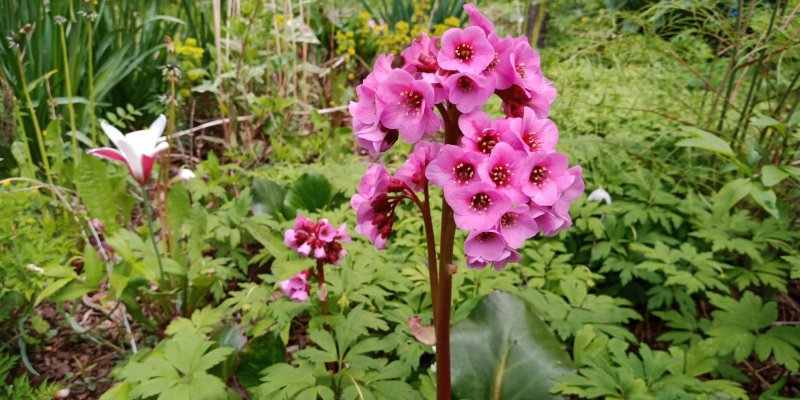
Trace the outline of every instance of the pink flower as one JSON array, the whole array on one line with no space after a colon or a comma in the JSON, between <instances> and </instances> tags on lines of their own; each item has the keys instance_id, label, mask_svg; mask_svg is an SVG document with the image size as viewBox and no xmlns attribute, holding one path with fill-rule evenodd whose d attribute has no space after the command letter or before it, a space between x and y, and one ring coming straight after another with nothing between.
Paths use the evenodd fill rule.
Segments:
<instances>
[{"instance_id":1,"label":"pink flower","mask_svg":"<svg viewBox=\"0 0 800 400\"><path fill-rule=\"evenodd\" d=\"M385 106L380 113L380 121L387 129L397 129L404 139L412 143L416 143L424 136L437 132L442 123L441 117L433 111L434 102L434 92L431 84L421 80L416 80L406 71L399 69L395 69L387 76L386 80L379 84L377 94L379 99Z\"/></svg>"},{"instance_id":2,"label":"pink flower","mask_svg":"<svg viewBox=\"0 0 800 400\"><path fill-rule=\"evenodd\" d=\"M354 210L358 210L363 203L371 201L376 195L387 191L391 178L390 174L382 164L371 164L367 169L365 174L362 178L357 189L357 193L351 197L351 206Z\"/></svg>"},{"instance_id":3,"label":"pink flower","mask_svg":"<svg viewBox=\"0 0 800 400\"><path fill-rule=\"evenodd\" d=\"M513 203L519 204L527 202L527 197L518 189L514 185L517 181L516 177L519 173L518 161L524 159L525 152L515 151L508 143L502 142L494 146L488 158L484 159L479 167L478 171L482 181L493 185L495 189L503 193L509 197Z\"/></svg>"},{"instance_id":4,"label":"pink flower","mask_svg":"<svg viewBox=\"0 0 800 400\"><path fill-rule=\"evenodd\" d=\"M433 73L438 70L437 55L438 51L437 47L438 37L431 38L423 33L420 38L413 41L410 46L401 52L404 62L404 69L411 73L419 72L422 73Z\"/></svg>"},{"instance_id":5,"label":"pink flower","mask_svg":"<svg viewBox=\"0 0 800 400\"><path fill-rule=\"evenodd\" d=\"M349 242L350 238L346 230L346 224L342 224L339 228L335 228L325 219L315 222L301 215L296 218L295 227L286 231L284 235L284 243L304 257L312 256L314 258L336 266L347 253L340 244Z\"/></svg>"},{"instance_id":6,"label":"pink flower","mask_svg":"<svg viewBox=\"0 0 800 400\"><path fill-rule=\"evenodd\" d=\"M506 119L499 119L491 120L486 112L480 111L474 111L474 112L460 116L459 121L459 127L464 135L461 141L465 149L488 155L497 144L503 141L510 142L514 141L514 135L509 126L509 121Z\"/></svg>"},{"instance_id":7,"label":"pink flower","mask_svg":"<svg viewBox=\"0 0 800 400\"><path fill-rule=\"evenodd\" d=\"M150 178L154 162L157 156L168 148L165 138L161 137L167 122L166 118L162 114L148 129L132 132L124 135L116 128L101 120L101 128L117 149L107 147L89 150L88 154L122 163L126 165L130 173L137 182L142 185L146 184Z\"/></svg>"},{"instance_id":8,"label":"pink flower","mask_svg":"<svg viewBox=\"0 0 800 400\"><path fill-rule=\"evenodd\" d=\"M540 75L538 75L528 82L527 92L530 99L527 104L527 106L533 109L540 118L545 118L548 116L550 108L557 95L557 91L553 85L547 79Z\"/></svg>"},{"instance_id":9,"label":"pink flower","mask_svg":"<svg viewBox=\"0 0 800 400\"><path fill-rule=\"evenodd\" d=\"M466 113L460 116L458 122L459 128L466 137L474 138L476 136L485 129L487 129L491 127L492 120L487 113L481 110L477 110L470 113Z\"/></svg>"},{"instance_id":10,"label":"pink flower","mask_svg":"<svg viewBox=\"0 0 800 400\"><path fill-rule=\"evenodd\" d=\"M316 235L318 239L324 242L331 242L334 240L337 230L331 225L327 219L321 219L317 224L317 231Z\"/></svg>"},{"instance_id":11,"label":"pink flower","mask_svg":"<svg viewBox=\"0 0 800 400\"><path fill-rule=\"evenodd\" d=\"M463 8L467 13L469 17L471 25L481 28L487 36L494 33L494 26L492 22L479 12L479 11L473 3L466 3Z\"/></svg>"},{"instance_id":12,"label":"pink flower","mask_svg":"<svg viewBox=\"0 0 800 400\"><path fill-rule=\"evenodd\" d=\"M301 215L298 215L293 229L287 230L284 235L284 244L288 247L301 254L302 256L307 257L313 249L312 244L315 239L316 231L316 224L311 220Z\"/></svg>"},{"instance_id":13,"label":"pink flower","mask_svg":"<svg viewBox=\"0 0 800 400\"><path fill-rule=\"evenodd\" d=\"M377 57L373 67L373 70L365 79L363 83L373 88L377 89L378 84L386 80L393 69L392 64L394 60L394 54L382 54Z\"/></svg>"},{"instance_id":14,"label":"pink flower","mask_svg":"<svg viewBox=\"0 0 800 400\"><path fill-rule=\"evenodd\" d=\"M553 236L560 231L569 227L572 225L571 220L568 215L565 217L556 213L553 207L543 207L534 205L530 205L530 214L534 219L538 227L544 236Z\"/></svg>"},{"instance_id":15,"label":"pink flower","mask_svg":"<svg viewBox=\"0 0 800 400\"><path fill-rule=\"evenodd\" d=\"M514 139L515 148L519 148L529 153L543 152L548 153L555 151L556 146L559 136L558 129L554 122L548 119L541 119L537 117L535 112L531 108L525 107L523 118L516 118L510 122L510 128L514 132L516 141Z\"/></svg>"},{"instance_id":16,"label":"pink flower","mask_svg":"<svg viewBox=\"0 0 800 400\"><path fill-rule=\"evenodd\" d=\"M501 40L496 34L492 33L487 37L494 50L494 55L493 59L487 67L483 70L482 75L486 77L492 82L496 89L500 89L497 86L499 72L502 71L502 67L498 68L501 64L509 62L507 54L514 42L514 39L509 36Z\"/></svg>"},{"instance_id":17,"label":"pink flower","mask_svg":"<svg viewBox=\"0 0 800 400\"><path fill-rule=\"evenodd\" d=\"M360 145L373 157L387 150L396 142L399 137L397 130L387 128L380 124L379 116L385 106L377 100L377 92L379 84L387 79L390 69L393 56L380 55L375 63L375 69L367 77L362 84L357 87L358 102L350 102L349 111L352 117L353 129Z\"/></svg>"},{"instance_id":18,"label":"pink flower","mask_svg":"<svg viewBox=\"0 0 800 400\"><path fill-rule=\"evenodd\" d=\"M493 128L488 128L476 133L473 137L465 136L462 137L462 144L465 149L486 155L490 154L496 145L502 141L502 132Z\"/></svg>"},{"instance_id":19,"label":"pink flower","mask_svg":"<svg viewBox=\"0 0 800 400\"><path fill-rule=\"evenodd\" d=\"M400 199L393 198L385 194L380 194L368 203L364 203L357 211L357 221L356 232L363 235L379 249L384 249L393 228L394 218L394 212Z\"/></svg>"},{"instance_id":20,"label":"pink flower","mask_svg":"<svg viewBox=\"0 0 800 400\"><path fill-rule=\"evenodd\" d=\"M388 237L391 234L394 220L394 212L398 203L407 196L403 192L409 189L405 183L392 177L383 165L373 164L369 168L359 184L358 192L351 199L351 205L356 212L357 221L356 232L365 236L379 249L385 248Z\"/></svg>"},{"instance_id":21,"label":"pink flower","mask_svg":"<svg viewBox=\"0 0 800 400\"><path fill-rule=\"evenodd\" d=\"M451 75L446 79L444 85L448 95L448 100L452 103L456 105L457 109L463 113L468 113L474 110L480 110L494 91L494 86L490 80L484 76L475 74L462 72Z\"/></svg>"},{"instance_id":22,"label":"pink flower","mask_svg":"<svg viewBox=\"0 0 800 400\"><path fill-rule=\"evenodd\" d=\"M442 46L437 57L439 66L444 69L461 72L468 72L476 74L480 73L491 63L494 58L494 50L488 42L486 35L480 27L470 27L462 30L456 28L450 29L443 34L442 39Z\"/></svg>"},{"instance_id":23,"label":"pink flower","mask_svg":"<svg viewBox=\"0 0 800 400\"><path fill-rule=\"evenodd\" d=\"M504 253L503 257L498 260L492 261L493 260L488 260L481 256L467 256L467 264L470 268L477 269L483 269L490 264L498 271L503 270L508 263L512 263L519 262L521 255L514 249L507 248Z\"/></svg>"},{"instance_id":24,"label":"pink flower","mask_svg":"<svg viewBox=\"0 0 800 400\"><path fill-rule=\"evenodd\" d=\"M382 108L375 102L375 90L363 84L357 87L356 91L359 97L359 102L350 102L349 109L352 119L352 124L353 130L361 147L365 149L373 157L387 150L396 142L399 137L397 130L388 129L381 125L378 120L378 114Z\"/></svg>"},{"instance_id":25,"label":"pink flower","mask_svg":"<svg viewBox=\"0 0 800 400\"><path fill-rule=\"evenodd\" d=\"M503 109L507 116L514 117L523 117L525 107L531 107L539 118L546 118L549 113L549 110L557 94L556 90L549 81L540 76L536 76L528 81L529 89L525 89L516 85L504 90L497 90L496 93L503 101Z\"/></svg>"},{"instance_id":26,"label":"pink flower","mask_svg":"<svg viewBox=\"0 0 800 400\"><path fill-rule=\"evenodd\" d=\"M539 228L534 217L536 214L530 213L527 205L518 205L504 214L503 213L498 227L500 232L503 236L510 247L514 248L518 248L522 246L524 241L536 235L539 230Z\"/></svg>"},{"instance_id":27,"label":"pink flower","mask_svg":"<svg viewBox=\"0 0 800 400\"><path fill-rule=\"evenodd\" d=\"M565 155L558 153L543 154L536 153L529 155L522 163L520 169L521 173L517 177L518 186L525 195L529 196L534 204L541 206L551 206L556 203L564 190L568 188L576 178L567 171L568 159Z\"/></svg>"},{"instance_id":28,"label":"pink flower","mask_svg":"<svg viewBox=\"0 0 800 400\"><path fill-rule=\"evenodd\" d=\"M500 217L510 209L511 201L505 194L494 189L493 185L483 182L477 182L445 193L446 202L453 208L456 225L462 229L488 229L496 225Z\"/></svg>"},{"instance_id":29,"label":"pink flower","mask_svg":"<svg viewBox=\"0 0 800 400\"><path fill-rule=\"evenodd\" d=\"M522 36L514 40L514 44L510 48L507 54L503 55L509 59L507 63L500 63L497 67L498 72L497 79L497 87L501 89L506 89L514 85L518 86L524 89L529 89L528 84L530 80L541 75L539 55L530 45L526 37Z\"/></svg>"},{"instance_id":30,"label":"pink flower","mask_svg":"<svg viewBox=\"0 0 800 400\"><path fill-rule=\"evenodd\" d=\"M537 216L537 220L545 220L546 225L542 232L547 236L551 236L573 225L569 212L570 204L584 193L585 185L582 176L582 170L580 166L576 166L569 169L568 173L574 177L574 181L562 194L561 198L552 206L543 211L541 215Z\"/></svg>"},{"instance_id":31,"label":"pink flower","mask_svg":"<svg viewBox=\"0 0 800 400\"><path fill-rule=\"evenodd\" d=\"M450 188L456 186L461 186L478 181L479 177L477 172L478 166L483 158L480 154L470 151L464 151L461 147L453 145L445 145L440 151L438 156L428 166L425 173L427 178L436 185L443 187L446 191Z\"/></svg>"},{"instance_id":32,"label":"pink flower","mask_svg":"<svg viewBox=\"0 0 800 400\"><path fill-rule=\"evenodd\" d=\"M410 189L418 193L428 186L428 180L425 174L429 163L437 157L442 146L439 142L435 142L421 141L416 144L412 153L403 165L395 173L395 177L406 183Z\"/></svg>"},{"instance_id":33,"label":"pink flower","mask_svg":"<svg viewBox=\"0 0 800 400\"><path fill-rule=\"evenodd\" d=\"M486 265L491 264L498 270L502 270L508 262L517 262L521 257L517 252L508 246L504 237L496 231L492 230L477 230L470 233L464 243L464 251L470 268L479 269L484 269Z\"/></svg>"},{"instance_id":34,"label":"pink flower","mask_svg":"<svg viewBox=\"0 0 800 400\"><path fill-rule=\"evenodd\" d=\"M306 302L309 298L311 287L308 283L308 279L311 274L311 270L306 270L286 280L280 282L281 289L288 298L296 302Z\"/></svg>"}]
</instances>

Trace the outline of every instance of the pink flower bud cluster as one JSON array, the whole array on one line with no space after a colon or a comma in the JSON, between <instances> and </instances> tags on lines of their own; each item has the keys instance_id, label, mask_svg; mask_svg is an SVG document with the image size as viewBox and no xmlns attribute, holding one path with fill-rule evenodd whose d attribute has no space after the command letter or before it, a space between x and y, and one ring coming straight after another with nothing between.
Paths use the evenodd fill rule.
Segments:
<instances>
[{"instance_id":1,"label":"pink flower bud cluster","mask_svg":"<svg viewBox=\"0 0 800 400\"><path fill-rule=\"evenodd\" d=\"M446 202L453 208L456 226L470 232L464 245L468 266L482 269L491 264L498 269L521 258L516 250L537 233L552 235L570 226L569 205L582 194L584 187L580 166L569 168L567 156L556 151L559 133L556 124L547 117L557 91L541 73L539 56L525 36L500 38L495 32L493 24L470 3L464 6L472 25L464 29L452 28L440 38L423 35L402 52L403 66L392 68L393 55L379 56L374 69L356 89L359 101L350 104L354 132L361 146L373 157L388 150L400 137L417 145L406 163L392 177L383 165L370 165L350 203L357 212L357 232L365 235L379 248L384 248L392 229L395 209L399 201L427 188L429 182L443 188ZM462 135L459 145L443 145L423 140L440 131L444 121L436 110L446 112L451 124L457 124ZM505 118L493 119L482 109L493 93L501 98Z\"/></svg>"},{"instance_id":2,"label":"pink flower bud cluster","mask_svg":"<svg viewBox=\"0 0 800 400\"><path fill-rule=\"evenodd\" d=\"M304 257L312 257L325 263L338 265L340 261L347 253L341 244L349 242L350 238L346 230L346 224L342 224L339 228L335 228L325 219L315 222L301 215L296 218L295 227L286 231L284 235L284 243L289 247Z\"/></svg>"},{"instance_id":3,"label":"pink flower bud cluster","mask_svg":"<svg viewBox=\"0 0 800 400\"><path fill-rule=\"evenodd\" d=\"M283 292L288 298L296 302L305 302L309 300L310 296L311 285L307 282L312 273L310 270L305 270L287 280L279 282Z\"/></svg>"}]
</instances>

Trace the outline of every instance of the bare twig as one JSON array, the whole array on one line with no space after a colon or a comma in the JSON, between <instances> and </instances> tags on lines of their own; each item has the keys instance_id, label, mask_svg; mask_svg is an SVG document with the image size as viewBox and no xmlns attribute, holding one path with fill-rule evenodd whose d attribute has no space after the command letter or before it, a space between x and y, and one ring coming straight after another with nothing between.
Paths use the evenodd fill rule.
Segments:
<instances>
[{"instance_id":1,"label":"bare twig","mask_svg":"<svg viewBox=\"0 0 800 400\"><path fill-rule=\"evenodd\" d=\"M172 136L176 137L180 137L184 136L213 127L230 123L230 118L223 118L217 120L211 121L194 127L190 129L177 132ZM237 122L247 121L252 117L248 116L240 116L236 118Z\"/></svg>"}]
</instances>

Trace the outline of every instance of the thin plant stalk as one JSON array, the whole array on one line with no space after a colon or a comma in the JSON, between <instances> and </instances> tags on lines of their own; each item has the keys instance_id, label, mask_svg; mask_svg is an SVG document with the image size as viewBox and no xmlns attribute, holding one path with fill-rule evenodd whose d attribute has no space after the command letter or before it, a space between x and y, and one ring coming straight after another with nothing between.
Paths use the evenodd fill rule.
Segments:
<instances>
[{"instance_id":1,"label":"thin plant stalk","mask_svg":"<svg viewBox=\"0 0 800 400\"><path fill-rule=\"evenodd\" d=\"M49 184L53 186L53 182L46 150L44 138L35 111L30 95L22 62L22 55L17 48L17 64L20 74L20 81L25 98L27 108L33 124L37 139L39 149L41 154L46 177Z\"/></svg>"},{"instance_id":2,"label":"thin plant stalk","mask_svg":"<svg viewBox=\"0 0 800 400\"><path fill-rule=\"evenodd\" d=\"M18 106L15 101L14 110L20 130L21 134L21 138L25 148L26 154L28 161L28 166L30 174L30 178L35 179L36 177L36 169L34 165L31 151L27 136L24 129L24 122L20 111Z\"/></svg>"},{"instance_id":3,"label":"thin plant stalk","mask_svg":"<svg viewBox=\"0 0 800 400\"><path fill-rule=\"evenodd\" d=\"M90 21L88 25L88 79L89 91L88 95L92 143L95 148L97 145L97 128L95 104L94 72L93 47L93 30L94 22Z\"/></svg>"},{"instance_id":4,"label":"thin plant stalk","mask_svg":"<svg viewBox=\"0 0 800 400\"><path fill-rule=\"evenodd\" d=\"M175 104L177 100L175 83L178 78L174 70L168 70L167 74L170 84L170 89L167 124L165 135L167 144L172 147L172 138L175 128ZM170 163L170 152L166 152L160 157L161 167L158 176L158 182L157 189L161 194L160 198L165 199L170 189L169 177ZM165 201L160 203L160 219L162 226L161 238L165 245L165 251L170 255L174 250L172 244L172 239L167 222L169 213L168 206L168 202Z\"/></svg>"},{"instance_id":5,"label":"thin plant stalk","mask_svg":"<svg viewBox=\"0 0 800 400\"><path fill-rule=\"evenodd\" d=\"M21 133L21 138L25 149L30 176L30 178L35 179L36 169L34 165L31 151L27 136L24 130L24 122L22 118L18 103L10 86L6 77L5 72L1 67L0 70L0 91L0 98L6 95L11 97L13 104L13 112Z\"/></svg>"},{"instance_id":6,"label":"thin plant stalk","mask_svg":"<svg viewBox=\"0 0 800 400\"><path fill-rule=\"evenodd\" d=\"M738 135L741 129L742 135L742 142L745 138L745 132L749 124L749 118L752 111L755 106L755 101L753 101L753 96L757 86L759 86L759 75L762 65L767 54L766 47L760 56L756 65L751 83L739 121L734 131L732 140L737 147L741 147L741 143L737 143ZM779 7L780 0L778 0L777 4L775 4L764 40L765 45L767 44L770 38Z\"/></svg>"},{"instance_id":7,"label":"thin plant stalk","mask_svg":"<svg viewBox=\"0 0 800 400\"><path fill-rule=\"evenodd\" d=\"M316 270L316 275L318 283L318 288L321 294L324 289L325 282L324 267L324 260L317 259L316 264L317 272ZM328 300L326 295L321 301L322 303L322 307L321 311L322 315L327 315L329 311L328 310Z\"/></svg>"},{"instance_id":8,"label":"thin plant stalk","mask_svg":"<svg viewBox=\"0 0 800 400\"><path fill-rule=\"evenodd\" d=\"M66 90L67 104L70 126L72 137L71 139L73 148L73 164L77 167L79 156L79 147L77 137L76 120L72 97L73 95L71 82L71 78L66 40L65 35L64 23L58 24L60 33L60 40L63 58L63 64ZM72 7L71 1L69 6Z\"/></svg>"},{"instance_id":9,"label":"thin plant stalk","mask_svg":"<svg viewBox=\"0 0 800 400\"><path fill-rule=\"evenodd\" d=\"M547 0L541 0L538 6L538 10L537 12L530 43L532 46L536 47L540 39L541 31L543 26L546 9L547 4Z\"/></svg>"},{"instance_id":10,"label":"thin plant stalk","mask_svg":"<svg viewBox=\"0 0 800 400\"><path fill-rule=\"evenodd\" d=\"M737 67L736 63L738 59L741 33L742 29L742 17L743 11L742 9L743 1L739 0L737 3L737 8L739 12L737 16L736 30L733 49L728 69L723 80L726 85L726 89L723 100L722 112L721 112L716 129L720 132L724 125L725 118L728 110L728 106L733 88L733 83ZM716 105L716 100L712 108L712 114Z\"/></svg>"},{"instance_id":11,"label":"thin plant stalk","mask_svg":"<svg viewBox=\"0 0 800 400\"><path fill-rule=\"evenodd\" d=\"M160 279L160 285L165 285L163 265L160 253L156 239L155 234L153 227L152 220L152 212L149 199L149 194L146 186L142 185L142 191L146 220L148 228L148 233L152 242L156 258L158 263Z\"/></svg>"}]
</instances>

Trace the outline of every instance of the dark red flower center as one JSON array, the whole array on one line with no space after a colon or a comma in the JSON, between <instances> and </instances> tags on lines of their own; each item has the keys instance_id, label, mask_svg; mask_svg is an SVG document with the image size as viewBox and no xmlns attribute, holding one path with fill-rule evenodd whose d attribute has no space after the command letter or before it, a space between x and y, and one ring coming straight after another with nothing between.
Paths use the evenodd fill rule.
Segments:
<instances>
[{"instance_id":1,"label":"dark red flower center","mask_svg":"<svg viewBox=\"0 0 800 400\"><path fill-rule=\"evenodd\" d=\"M428 53L423 53L418 56L418 64L416 68L418 72L435 72L438 68L438 64L435 55Z\"/></svg>"},{"instance_id":2,"label":"dark red flower center","mask_svg":"<svg viewBox=\"0 0 800 400\"><path fill-rule=\"evenodd\" d=\"M418 92L414 91L404 91L400 93L401 99L399 103L405 104L408 108L406 115L412 114L419 115L422 111L422 106L424 99L423 95Z\"/></svg>"},{"instance_id":3,"label":"dark red flower center","mask_svg":"<svg viewBox=\"0 0 800 400\"><path fill-rule=\"evenodd\" d=\"M529 178L530 182L536 185L540 186L547 177L549 171L546 167L540 166L535 166L532 170Z\"/></svg>"},{"instance_id":4,"label":"dark red flower center","mask_svg":"<svg viewBox=\"0 0 800 400\"><path fill-rule=\"evenodd\" d=\"M492 150L500 141L498 133L493 129L485 129L480 135L477 141L478 150L485 154L489 154Z\"/></svg>"},{"instance_id":5,"label":"dark red flower center","mask_svg":"<svg viewBox=\"0 0 800 400\"><path fill-rule=\"evenodd\" d=\"M490 72L494 70L494 68L498 65L499 61L499 55L495 51L493 60L490 63L485 69L484 71Z\"/></svg>"},{"instance_id":6,"label":"dark red flower center","mask_svg":"<svg viewBox=\"0 0 800 400\"><path fill-rule=\"evenodd\" d=\"M534 151L538 150L540 145L538 137L538 133L534 131L526 133L522 135L522 139L525 144L529 147L530 151Z\"/></svg>"},{"instance_id":7,"label":"dark red flower center","mask_svg":"<svg viewBox=\"0 0 800 400\"><path fill-rule=\"evenodd\" d=\"M504 214L501 218L501 225L505 227L512 227L516 226L518 217L516 213L510 212Z\"/></svg>"},{"instance_id":8,"label":"dark red flower center","mask_svg":"<svg viewBox=\"0 0 800 400\"><path fill-rule=\"evenodd\" d=\"M485 212L491 205L493 201L489 195L485 193L481 192L473 195L470 203L470 207L474 212L481 213Z\"/></svg>"},{"instance_id":9,"label":"dark red flower center","mask_svg":"<svg viewBox=\"0 0 800 400\"><path fill-rule=\"evenodd\" d=\"M455 55L460 61L465 62L469 61L472 57L474 53L474 49L472 45L466 43L462 43L455 47Z\"/></svg>"},{"instance_id":10,"label":"dark red flower center","mask_svg":"<svg viewBox=\"0 0 800 400\"><path fill-rule=\"evenodd\" d=\"M467 182L474 177L474 165L462 162L458 162L453 169L453 174L457 183L463 184Z\"/></svg>"},{"instance_id":11,"label":"dark red flower center","mask_svg":"<svg viewBox=\"0 0 800 400\"><path fill-rule=\"evenodd\" d=\"M525 63L518 63L515 68L516 71L521 78L526 78L527 73L525 69Z\"/></svg>"},{"instance_id":12,"label":"dark red flower center","mask_svg":"<svg viewBox=\"0 0 800 400\"><path fill-rule=\"evenodd\" d=\"M479 242L483 243L492 239L494 235L490 232L483 232L479 234L478 234L477 238Z\"/></svg>"},{"instance_id":13,"label":"dark red flower center","mask_svg":"<svg viewBox=\"0 0 800 400\"><path fill-rule=\"evenodd\" d=\"M506 186L510 184L511 180L512 173L510 164L506 163L501 165L497 165L491 169L490 174L490 179L498 186Z\"/></svg>"},{"instance_id":14,"label":"dark red flower center","mask_svg":"<svg viewBox=\"0 0 800 400\"><path fill-rule=\"evenodd\" d=\"M395 129L388 129L382 126L379 128L386 134L381 144L381 151L385 151L389 149L395 143L396 143L399 138L399 131Z\"/></svg>"},{"instance_id":15,"label":"dark red flower center","mask_svg":"<svg viewBox=\"0 0 800 400\"><path fill-rule=\"evenodd\" d=\"M472 91L474 86L474 81L470 78L466 76L462 76L457 79L456 83L458 88L463 92L464 92L468 93Z\"/></svg>"}]
</instances>

